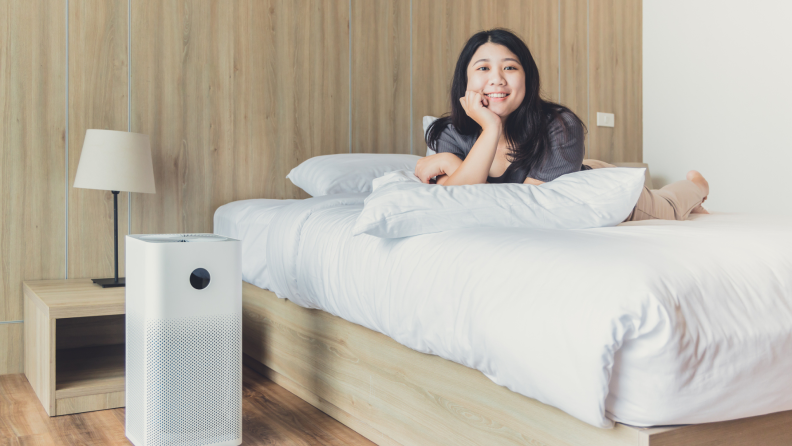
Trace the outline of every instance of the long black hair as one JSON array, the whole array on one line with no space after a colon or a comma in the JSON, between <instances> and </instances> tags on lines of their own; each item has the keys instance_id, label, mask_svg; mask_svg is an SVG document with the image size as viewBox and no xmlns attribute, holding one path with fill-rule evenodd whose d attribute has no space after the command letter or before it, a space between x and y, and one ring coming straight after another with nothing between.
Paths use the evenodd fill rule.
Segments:
<instances>
[{"instance_id":1,"label":"long black hair","mask_svg":"<svg viewBox=\"0 0 792 446\"><path fill-rule=\"evenodd\" d=\"M526 92L522 103L506 119L504 125L504 133L509 149L509 161L517 168L522 168L528 171L538 161L544 159L549 149L548 125L557 119L565 130L570 121L579 123L585 131L584 123L570 110L565 106L543 99L540 94L540 78L537 66L527 45L509 29L496 28L475 33L466 43L460 54L455 69L450 94L451 111L432 123L426 134L426 143L436 151L438 141L444 129L450 124L462 135L479 135L482 130L479 124L467 115L459 100L465 96L468 81L467 68L477 49L482 45L489 42L504 46L517 56L524 70ZM563 113L565 119L560 119Z\"/></svg>"}]
</instances>

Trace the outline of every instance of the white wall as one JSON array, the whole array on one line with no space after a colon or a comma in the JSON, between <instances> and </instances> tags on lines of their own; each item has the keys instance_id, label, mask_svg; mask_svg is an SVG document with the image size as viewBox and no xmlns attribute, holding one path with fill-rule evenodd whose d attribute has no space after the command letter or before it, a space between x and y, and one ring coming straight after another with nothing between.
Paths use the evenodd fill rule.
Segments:
<instances>
[{"instance_id":1,"label":"white wall","mask_svg":"<svg viewBox=\"0 0 792 446\"><path fill-rule=\"evenodd\" d=\"M687 170L698 170L709 180L711 192L705 205L710 211L792 214L792 0L643 0L643 160L649 165L656 187L684 178Z\"/></svg>"}]
</instances>

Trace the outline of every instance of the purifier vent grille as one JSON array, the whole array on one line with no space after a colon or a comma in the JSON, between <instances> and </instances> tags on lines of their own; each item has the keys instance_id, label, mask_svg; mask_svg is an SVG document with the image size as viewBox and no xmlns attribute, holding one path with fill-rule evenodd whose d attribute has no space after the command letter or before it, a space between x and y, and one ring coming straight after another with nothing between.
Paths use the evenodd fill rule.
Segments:
<instances>
[{"instance_id":1,"label":"purifier vent grille","mask_svg":"<svg viewBox=\"0 0 792 446\"><path fill-rule=\"evenodd\" d=\"M146 325L146 347L147 351L146 376L146 445L207 445L241 438L241 319L239 315L220 315L176 319L148 321Z\"/></svg>"},{"instance_id":2,"label":"purifier vent grille","mask_svg":"<svg viewBox=\"0 0 792 446\"><path fill-rule=\"evenodd\" d=\"M128 435L138 441L143 438L143 397L144 393L143 382L143 368L144 364L143 351L143 328L140 314L131 312L127 314L126 329L127 336L126 343L126 366L127 370L126 377L126 428Z\"/></svg>"}]
</instances>

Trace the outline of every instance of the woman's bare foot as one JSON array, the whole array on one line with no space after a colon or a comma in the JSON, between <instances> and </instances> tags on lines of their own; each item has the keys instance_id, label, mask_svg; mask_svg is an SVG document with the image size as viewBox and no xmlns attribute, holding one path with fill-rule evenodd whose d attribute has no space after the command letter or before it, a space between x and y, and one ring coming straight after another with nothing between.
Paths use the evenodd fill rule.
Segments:
<instances>
[{"instance_id":1,"label":"woman's bare foot","mask_svg":"<svg viewBox=\"0 0 792 446\"><path fill-rule=\"evenodd\" d=\"M687 173L686 178L690 181L697 185L702 191L705 197L702 199L702 203L707 199L709 191L709 187L708 183L698 171L692 170ZM709 214L709 212L699 204L690 213L696 213Z\"/></svg>"}]
</instances>

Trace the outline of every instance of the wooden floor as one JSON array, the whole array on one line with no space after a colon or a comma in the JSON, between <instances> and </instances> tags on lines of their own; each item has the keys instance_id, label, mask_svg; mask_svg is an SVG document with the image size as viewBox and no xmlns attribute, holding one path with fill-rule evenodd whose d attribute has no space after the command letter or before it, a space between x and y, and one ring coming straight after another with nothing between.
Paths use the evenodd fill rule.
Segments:
<instances>
[{"instance_id":1,"label":"wooden floor","mask_svg":"<svg viewBox=\"0 0 792 446\"><path fill-rule=\"evenodd\" d=\"M243 373L243 445L374 445L371 442L253 370L245 366ZM130 445L124 434L124 409L115 409L49 418L23 374L0 376L0 446L27 445Z\"/></svg>"}]
</instances>

